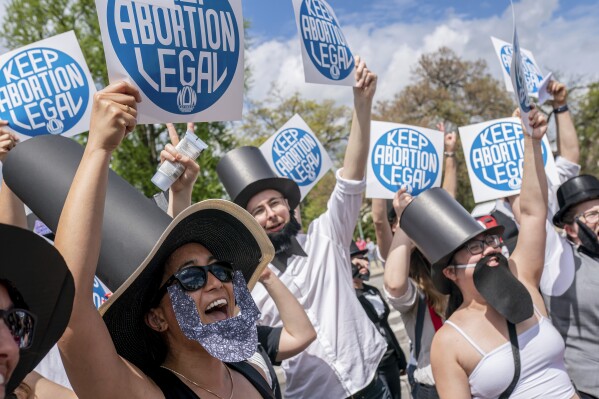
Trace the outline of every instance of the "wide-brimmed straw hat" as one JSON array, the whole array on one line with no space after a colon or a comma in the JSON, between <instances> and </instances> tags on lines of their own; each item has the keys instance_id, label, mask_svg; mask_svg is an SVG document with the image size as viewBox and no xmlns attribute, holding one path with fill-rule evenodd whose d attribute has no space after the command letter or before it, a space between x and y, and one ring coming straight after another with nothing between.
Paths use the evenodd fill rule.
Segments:
<instances>
[{"instance_id":1,"label":"wide-brimmed straw hat","mask_svg":"<svg viewBox=\"0 0 599 399\"><path fill-rule=\"evenodd\" d=\"M74 284L72 276L64 260L58 251L43 238L32 232L13 226L0 224L0 251L2 259L0 263L0 280L6 281L10 286L6 287L12 300L18 295L22 301L36 318L32 343L29 348L20 350L20 359L6 386L6 392L10 393L16 388L29 372L33 370L62 335L68 323L72 309L74 294ZM17 303L15 307L24 306Z\"/></svg>"},{"instance_id":2,"label":"wide-brimmed straw hat","mask_svg":"<svg viewBox=\"0 0 599 399\"><path fill-rule=\"evenodd\" d=\"M232 202L223 200L207 200L191 206L176 217L166 229L145 260L129 278L109 299L100 309L118 353L123 357L144 371L156 366L156 360L152 355L153 348L147 348L148 342L143 339L145 324L144 317L158 288L164 272L164 265L170 255L178 248L189 243L198 243L207 248L216 259L230 262L236 270L241 271L250 289L254 286L263 270L274 257L274 249L264 230L248 212Z\"/></svg>"}]
</instances>

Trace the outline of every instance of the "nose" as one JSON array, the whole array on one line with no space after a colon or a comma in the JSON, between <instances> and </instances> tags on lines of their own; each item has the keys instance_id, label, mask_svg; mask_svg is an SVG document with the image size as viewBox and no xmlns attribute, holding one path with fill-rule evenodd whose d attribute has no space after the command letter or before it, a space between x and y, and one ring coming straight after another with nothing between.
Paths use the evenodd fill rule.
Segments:
<instances>
[{"instance_id":1,"label":"nose","mask_svg":"<svg viewBox=\"0 0 599 399\"><path fill-rule=\"evenodd\" d=\"M210 272L207 272L207 280L203 290L208 291L218 289L222 287L223 283Z\"/></svg>"},{"instance_id":2,"label":"nose","mask_svg":"<svg viewBox=\"0 0 599 399\"><path fill-rule=\"evenodd\" d=\"M9 367L5 376L5 381L7 380L12 372L12 368L18 363L19 357L19 350L18 346L13 337L8 327L4 323L3 321L0 321L0 364L7 364Z\"/></svg>"},{"instance_id":3,"label":"nose","mask_svg":"<svg viewBox=\"0 0 599 399\"><path fill-rule=\"evenodd\" d=\"M486 243L485 242L484 247L483 254L484 256L500 252L501 250L501 248L500 247L496 248L494 248Z\"/></svg>"},{"instance_id":4,"label":"nose","mask_svg":"<svg viewBox=\"0 0 599 399\"><path fill-rule=\"evenodd\" d=\"M267 205L265 205L266 218L268 219L272 219L276 217L276 213L274 212L273 208Z\"/></svg>"}]
</instances>

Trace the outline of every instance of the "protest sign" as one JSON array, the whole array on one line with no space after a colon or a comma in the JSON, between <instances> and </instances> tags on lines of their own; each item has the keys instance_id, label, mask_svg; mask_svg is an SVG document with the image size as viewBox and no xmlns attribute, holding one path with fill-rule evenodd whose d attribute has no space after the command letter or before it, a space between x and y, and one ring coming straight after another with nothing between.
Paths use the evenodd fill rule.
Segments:
<instances>
[{"instance_id":1,"label":"protest sign","mask_svg":"<svg viewBox=\"0 0 599 399\"><path fill-rule=\"evenodd\" d=\"M96 0L110 83L124 79L139 88L142 95L142 101L138 106L138 123L150 123L238 120L242 115L244 59L244 33L241 0L119 0Z\"/></svg>"},{"instance_id":2,"label":"protest sign","mask_svg":"<svg viewBox=\"0 0 599 399\"><path fill-rule=\"evenodd\" d=\"M521 123L519 118L505 118L459 128L460 139L463 146L467 167L475 202L478 203L517 194L520 192L522 180L522 169L524 150L524 137ZM543 136L542 145L542 152L546 173L551 181L557 181L557 171L547 138Z\"/></svg>"},{"instance_id":3,"label":"protest sign","mask_svg":"<svg viewBox=\"0 0 599 399\"><path fill-rule=\"evenodd\" d=\"M95 86L74 32L70 31L59 35L33 43L0 56L0 119L7 120L10 128L23 140L36 136L48 134L59 134L69 137L89 130L91 107Z\"/></svg>"},{"instance_id":4,"label":"protest sign","mask_svg":"<svg viewBox=\"0 0 599 399\"><path fill-rule=\"evenodd\" d=\"M526 76L523 64L516 27L514 19L513 55L510 73L513 87L515 88L515 94L517 102L519 106L521 119L528 134L532 134L532 131L528 117L529 112L532 110L531 101L529 97L526 85Z\"/></svg>"},{"instance_id":5,"label":"protest sign","mask_svg":"<svg viewBox=\"0 0 599 399\"><path fill-rule=\"evenodd\" d=\"M295 181L300 188L302 201L315 184L332 168L332 163L328 154L313 132L301 117L296 114L259 148L274 171L281 177L287 177Z\"/></svg>"},{"instance_id":6,"label":"protest sign","mask_svg":"<svg viewBox=\"0 0 599 399\"><path fill-rule=\"evenodd\" d=\"M373 121L371 125L371 135L367 177L366 198L392 198L401 187L405 186L410 194L417 195L427 189L440 186L441 182L443 153L444 147L444 132L413 126L384 122Z\"/></svg>"},{"instance_id":7,"label":"protest sign","mask_svg":"<svg viewBox=\"0 0 599 399\"><path fill-rule=\"evenodd\" d=\"M544 78L540 68L537 63L531 51L520 49L522 60L522 66L526 84L527 92L531 97L538 98L542 83ZM506 90L513 93L514 91L510 73L511 73L513 53L513 45L497 38L491 36L491 39L500 63L505 84Z\"/></svg>"},{"instance_id":8,"label":"protest sign","mask_svg":"<svg viewBox=\"0 0 599 399\"><path fill-rule=\"evenodd\" d=\"M353 72L354 66L354 57L348 45L337 18L333 10L325 0L293 0L296 22L300 38L305 78L306 83L313 83L352 86L356 83Z\"/></svg>"}]
</instances>

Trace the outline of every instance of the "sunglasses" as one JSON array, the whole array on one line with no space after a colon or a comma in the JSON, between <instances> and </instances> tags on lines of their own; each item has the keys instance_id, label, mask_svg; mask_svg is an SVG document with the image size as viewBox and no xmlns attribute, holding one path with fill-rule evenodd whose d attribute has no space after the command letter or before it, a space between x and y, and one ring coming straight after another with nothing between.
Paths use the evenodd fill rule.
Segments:
<instances>
[{"instance_id":1,"label":"sunglasses","mask_svg":"<svg viewBox=\"0 0 599 399\"><path fill-rule=\"evenodd\" d=\"M186 291L195 291L204 287L208 279L208 271L220 281L224 283L231 282L233 278L234 271L231 263L224 261L219 261L206 266L200 266L194 265L185 267L172 275L160 288L157 293L155 298L152 302L154 307L158 304L167 291L168 287L177 282Z\"/></svg>"},{"instance_id":2,"label":"sunglasses","mask_svg":"<svg viewBox=\"0 0 599 399\"><path fill-rule=\"evenodd\" d=\"M26 310L20 309L11 309L9 310L0 310L0 317L4 322L4 323L9 329L12 336L20 349L26 349L30 348L33 341L36 318L34 314Z\"/></svg>"}]
</instances>

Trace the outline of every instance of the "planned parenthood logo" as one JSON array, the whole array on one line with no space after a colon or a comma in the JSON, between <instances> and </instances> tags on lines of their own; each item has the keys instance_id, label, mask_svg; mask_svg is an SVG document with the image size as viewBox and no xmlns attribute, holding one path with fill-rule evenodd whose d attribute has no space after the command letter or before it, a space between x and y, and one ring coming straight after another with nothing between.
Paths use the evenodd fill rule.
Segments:
<instances>
[{"instance_id":1,"label":"planned parenthood logo","mask_svg":"<svg viewBox=\"0 0 599 399\"><path fill-rule=\"evenodd\" d=\"M180 115L201 112L215 104L227 90L238 66L241 42L239 27L230 3L226 0L174 1L176 7L160 7L142 2L126 0L108 0L107 22L110 39L117 57L135 82L149 99L163 110Z\"/></svg>"},{"instance_id":2,"label":"planned parenthood logo","mask_svg":"<svg viewBox=\"0 0 599 399\"><path fill-rule=\"evenodd\" d=\"M37 47L28 49L18 53L6 61L0 68L0 119L8 120L12 129L21 134L30 137L47 134L60 134L69 130L76 125L86 112L89 98L90 89L86 75L80 64L67 54L55 49L44 47Z\"/></svg>"},{"instance_id":3,"label":"planned parenthood logo","mask_svg":"<svg viewBox=\"0 0 599 399\"><path fill-rule=\"evenodd\" d=\"M487 186L496 190L507 191L520 190L522 181L522 169L524 149L524 138L521 124L510 122L500 122L487 127L477 135L473 142L470 154L470 163L477 178ZM548 150L544 142L542 142L542 153L544 165L546 166Z\"/></svg>"},{"instance_id":4,"label":"planned parenthood logo","mask_svg":"<svg viewBox=\"0 0 599 399\"><path fill-rule=\"evenodd\" d=\"M521 51L520 53L522 57L522 63L523 73L525 77L525 85L528 93L535 95L538 94L540 85L543 80L542 73L533 61L526 54ZM510 45L505 45L501 47L500 56L502 64L508 75L510 75L511 65L513 53L512 46Z\"/></svg>"},{"instance_id":5,"label":"planned parenthood logo","mask_svg":"<svg viewBox=\"0 0 599 399\"><path fill-rule=\"evenodd\" d=\"M300 186L307 186L314 182L319 176L323 161L323 158L317 141L311 134L301 129L295 128L290 128L282 131L275 137L272 148L272 156L275 167L278 173L287 177L293 180Z\"/></svg>"},{"instance_id":6,"label":"planned parenthood logo","mask_svg":"<svg viewBox=\"0 0 599 399\"><path fill-rule=\"evenodd\" d=\"M331 7L323 0L304 0L301 5L300 10L300 32L306 51L317 70L326 77L332 80L341 80L346 78L352 72L354 63L353 56L349 48Z\"/></svg>"},{"instance_id":7,"label":"planned parenthood logo","mask_svg":"<svg viewBox=\"0 0 599 399\"><path fill-rule=\"evenodd\" d=\"M408 128L400 128L388 131L378 140L374 146L371 157L371 165L378 181L389 190L395 192L404 185L412 195L417 195L427 189L433 187L440 171L439 158L432 142L422 133L416 130Z\"/></svg>"}]
</instances>

